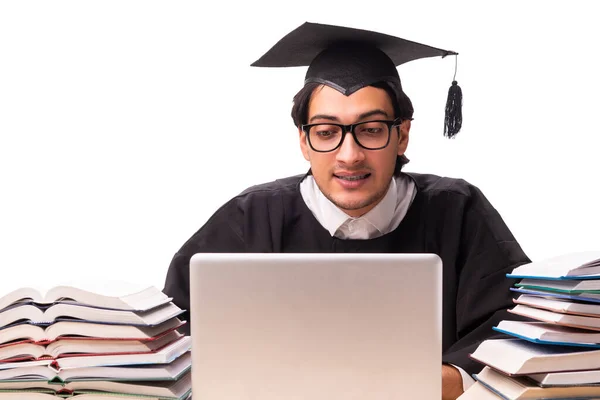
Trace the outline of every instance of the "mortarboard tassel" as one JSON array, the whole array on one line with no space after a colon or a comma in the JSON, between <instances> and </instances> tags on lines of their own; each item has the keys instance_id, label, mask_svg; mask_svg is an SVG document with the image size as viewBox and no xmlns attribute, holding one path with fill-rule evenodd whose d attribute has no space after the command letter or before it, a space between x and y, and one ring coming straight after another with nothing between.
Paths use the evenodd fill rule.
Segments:
<instances>
[{"instance_id":1,"label":"mortarboard tassel","mask_svg":"<svg viewBox=\"0 0 600 400\"><path fill-rule=\"evenodd\" d=\"M448 91L448 95L445 112L444 137L452 138L460 131L462 124L462 90L455 79L456 75L456 58L455 60L455 72L452 84Z\"/></svg>"}]
</instances>

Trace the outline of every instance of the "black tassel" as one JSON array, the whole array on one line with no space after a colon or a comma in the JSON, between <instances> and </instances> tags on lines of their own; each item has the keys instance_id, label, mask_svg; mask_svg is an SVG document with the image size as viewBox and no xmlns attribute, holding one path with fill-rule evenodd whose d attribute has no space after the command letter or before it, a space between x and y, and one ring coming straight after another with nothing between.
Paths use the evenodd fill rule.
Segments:
<instances>
[{"instance_id":1,"label":"black tassel","mask_svg":"<svg viewBox=\"0 0 600 400\"><path fill-rule=\"evenodd\" d=\"M462 90L455 79L449 89L445 112L444 137L452 138L460 131L462 124Z\"/></svg>"}]
</instances>

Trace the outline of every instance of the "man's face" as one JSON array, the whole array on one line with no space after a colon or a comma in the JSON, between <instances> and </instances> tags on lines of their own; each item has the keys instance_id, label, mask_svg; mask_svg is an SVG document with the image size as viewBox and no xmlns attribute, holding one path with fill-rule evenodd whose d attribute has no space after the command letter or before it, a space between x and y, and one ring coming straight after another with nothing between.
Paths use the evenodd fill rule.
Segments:
<instances>
[{"instance_id":1,"label":"man's face","mask_svg":"<svg viewBox=\"0 0 600 400\"><path fill-rule=\"evenodd\" d=\"M358 145L351 134L346 134L343 143L334 151L323 153L313 151L307 142L306 134L300 128L300 145L304 156L310 163L313 176L322 193L338 207L351 216L357 217L369 212L385 195L393 175L397 156L404 154L408 143L408 134L410 127L410 121L404 121L400 127L400 136L397 128L393 128L388 146L379 150L366 150ZM308 110L308 124L333 122L346 125L371 120L391 120L395 118L391 100L385 90L368 86L347 97L329 86L323 86L313 91Z\"/></svg>"}]
</instances>

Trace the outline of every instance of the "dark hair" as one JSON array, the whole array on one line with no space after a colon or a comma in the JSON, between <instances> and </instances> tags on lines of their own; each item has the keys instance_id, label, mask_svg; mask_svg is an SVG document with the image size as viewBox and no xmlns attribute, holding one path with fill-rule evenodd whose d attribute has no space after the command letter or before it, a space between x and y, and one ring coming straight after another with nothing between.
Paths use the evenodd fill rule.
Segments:
<instances>
[{"instance_id":1,"label":"dark hair","mask_svg":"<svg viewBox=\"0 0 600 400\"><path fill-rule=\"evenodd\" d=\"M395 118L408 119L412 119L414 111L412 103L406 94L400 88L393 84L383 81L368 85L385 90L392 102ZM307 123L309 103L312 95L315 90L324 84L312 82L307 84L294 96L291 116L296 127L299 127L303 124Z\"/></svg>"},{"instance_id":2,"label":"dark hair","mask_svg":"<svg viewBox=\"0 0 600 400\"><path fill-rule=\"evenodd\" d=\"M385 90L391 100L394 111L394 118L400 118L403 120L412 119L414 113L414 109L411 101L399 86L385 81L381 81L368 85ZM300 128L300 126L307 123L309 104L311 97L315 90L322 88L323 84L313 82L305 85L293 98L293 104L291 112L291 116L296 127ZM402 167L410 161L403 155L397 158L395 174L399 173Z\"/></svg>"}]
</instances>

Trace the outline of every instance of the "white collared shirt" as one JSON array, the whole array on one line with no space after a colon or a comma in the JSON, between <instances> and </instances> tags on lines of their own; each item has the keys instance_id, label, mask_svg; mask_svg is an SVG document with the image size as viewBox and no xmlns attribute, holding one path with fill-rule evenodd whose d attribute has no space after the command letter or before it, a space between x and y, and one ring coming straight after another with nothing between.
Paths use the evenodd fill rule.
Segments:
<instances>
[{"instance_id":1,"label":"white collared shirt","mask_svg":"<svg viewBox=\"0 0 600 400\"><path fill-rule=\"evenodd\" d=\"M331 235L341 239L370 239L381 236L396 229L406 214L416 192L414 182L407 176L402 174L392 180L384 197L375 207L361 217L356 218L348 215L328 200L318 187L312 175L307 176L300 184L300 191L305 202L315 217Z\"/></svg>"},{"instance_id":2,"label":"white collared shirt","mask_svg":"<svg viewBox=\"0 0 600 400\"><path fill-rule=\"evenodd\" d=\"M400 174L391 180L390 186L382 200L370 211L358 218L349 216L329 200L325 196L318 187L312 175L308 175L300 184L301 195L307 206L318 221L331 235L341 239L358 239L365 240L375 238L391 232L397 228L407 212L416 194L416 187L414 181L405 174ZM461 368L452 364L460 372L465 392L474 382L474 379Z\"/></svg>"}]
</instances>

